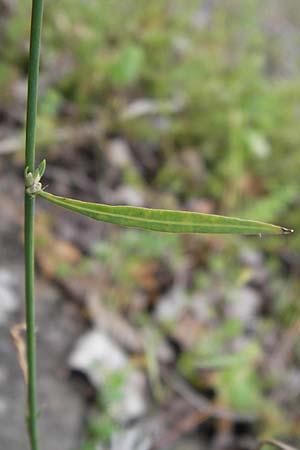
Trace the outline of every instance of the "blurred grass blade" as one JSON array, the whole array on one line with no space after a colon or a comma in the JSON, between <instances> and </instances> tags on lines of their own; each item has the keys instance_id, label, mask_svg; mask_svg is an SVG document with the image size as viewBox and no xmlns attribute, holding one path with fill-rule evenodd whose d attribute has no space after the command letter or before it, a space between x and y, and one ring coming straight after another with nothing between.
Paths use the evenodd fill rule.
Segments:
<instances>
[{"instance_id":1,"label":"blurred grass blade","mask_svg":"<svg viewBox=\"0 0 300 450\"><path fill-rule=\"evenodd\" d=\"M281 450L298 450L297 448L289 445L277 440L273 439L268 439L264 440L260 443L258 449L256 450L263 450L261 449L265 446L272 446L280 449Z\"/></svg>"},{"instance_id":2,"label":"blurred grass blade","mask_svg":"<svg viewBox=\"0 0 300 450\"><path fill-rule=\"evenodd\" d=\"M176 233L205 233L259 235L264 234L290 234L292 230L261 222L200 213L181 211L152 209L146 208L127 206L112 206L108 205L84 202L77 200L56 196L52 194L41 191L39 195L49 201L64 208L100 221L116 224L122 226L138 228L154 231Z\"/></svg>"}]
</instances>

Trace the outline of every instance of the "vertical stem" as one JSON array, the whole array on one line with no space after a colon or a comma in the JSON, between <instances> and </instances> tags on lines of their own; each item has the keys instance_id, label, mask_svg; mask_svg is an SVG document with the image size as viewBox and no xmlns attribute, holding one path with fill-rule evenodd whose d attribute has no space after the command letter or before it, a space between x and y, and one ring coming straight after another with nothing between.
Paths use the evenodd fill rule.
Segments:
<instances>
[{"instance_id":1,"label":"vertical stem","mask_svg":"<svg viewBox=\"0 0 300 450\"><path fill-rule=\"evenodd\" d=\"M27 423L30 442L32 450L38 450L37 437L37 412L36 389L36 349L35 326L35 310L34 287L34 221L35 199L25 194L25 286L26 308L26 326L27 332L26 336L27 342L27 356L28 374L27 397Z\"/></svg>"},{"instance_id":2,"label":"vertical stem","mask_svg":"<svg viewBox=\"0 0 300 450\"><path fill-rule=\"evenodd\" d=\"M35 310L34 287L35 272L34 265L34 230L35 198L30 196L25 191L25 213L24 217L25 251L25 283L27 343L28 381L28 390L27 394L28 408L28 430L31 447L32 450L38 450L37 425L36 378L36 350L35 327ZM28 94L27 101L26 134L25 165L33 174L35 166L35 147L36 125L38 90L39 66L40 52L41 34L43 10L43 0L32 0L32 7L30 43L30 48L28 74Z\"/></svg>"}]
</instances>

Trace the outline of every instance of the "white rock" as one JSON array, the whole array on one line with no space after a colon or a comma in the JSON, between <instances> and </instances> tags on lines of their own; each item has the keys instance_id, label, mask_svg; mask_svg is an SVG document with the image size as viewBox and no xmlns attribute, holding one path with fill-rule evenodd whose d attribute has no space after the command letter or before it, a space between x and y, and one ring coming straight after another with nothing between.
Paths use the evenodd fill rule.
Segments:
<instances>
[{"instance_id":1,"label":"white rock","mask_svg":"<svg viewBox=\"0 0 300 450\"><path fill-rule=\"evenodd\" d=\"M241 250L240 257L241 263L254 268L260 267L261 268L263 266L264 260L262 252L248 248L244 248Z\"/></svg>"},{"instance_id":2,"label":"white rock","mask_svg":"<svg viewBox=\"0 0 300 450\"><path fill-rule=\"evenodd\" d=\"M235 318L241 320L245 325L251 322L253 318L257 315L261 304L261 298L257 291L251 288L247 287L243 287L241 288L235 289L229 292L227 296L226 313L228 317Z\"/></svg>"},{"instance_id":3,"label":"white rock","mask_svg":"<svg viewBox=\"0 0 300 450\"><path fill-rule=\"evenodd\" d=\"M128 357L117 344L104 333L98 329L93 329L81 337L69 358L69 363L70 367L86 374L92 384L97 388L103 387L106 379L114 373L121 371L124 373L124 383L122 387L122 397L119 402L111 406L110 412L115 419L123 423L141 416L145 414L147 409L146 392L146 382L144 373L136 369L130 369L130 362Z\"/></svg>"},{"instance_id":4,"label":"white rock","mask_svg":"<svg viewBox=\"0 0 300 450\"><path fill-rule=\"evenodd\" d=\"M184 290L181 287L175 286L166 295L162 297L158 304L156 308L155 315L159 321L174 321L179 319L182 315L190 303L188 298Z\"/></svg>"},{"instance_id":5,"label":"white rock","mask_svg":"<svg viewBox=\"0 0 300 450\"><path fill-rule=\"evenodd\" d=\"M144 429L137 426L123 431L115 435L112 439L111 450L150 450L152 447L152 441L150 437L146 435Z\"/></svg>"},{"instance_id":6,"label":"white rock","mask_svg":"<svg viewBox=\"0 0 300 450\"><path fill-rule=\"evenodd\" d=\"M119 188L114 190L113 197L114 197L114 201L118 203L136 206L143 206L145 202L144 196L143 195L141 191L137 189L135 189L129 186L122 186Z\"/></svg>"},{"instance_id":7,"label":"white rock","mask_svg":"<svg viewBox=\"0 0 300 450\"><path fill-rule=\"evenodd\" d=\"M5 323L9 317L18 307L18 298L15 291L14 286L15 283L13 274L5 269L0 269L0 324Z\"/></svg>"},{"instance_id":8,"label":"white rock","mask_svg":"<svg viewBox=\"0 0 300 450\"><path fill-rule=\"evenodd\" d=\"M107 157L113 166L117 167L120 169L126 168L132 164L132 159L129 147L123 139L117 138L109 141L106 148L107 152Z\"/></svg>"}]
</instances>

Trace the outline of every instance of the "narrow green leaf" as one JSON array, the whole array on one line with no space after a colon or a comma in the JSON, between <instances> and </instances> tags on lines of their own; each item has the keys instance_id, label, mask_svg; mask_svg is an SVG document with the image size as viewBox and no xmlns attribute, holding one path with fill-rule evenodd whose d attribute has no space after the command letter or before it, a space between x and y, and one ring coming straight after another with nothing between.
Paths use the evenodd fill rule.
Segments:
<instances>
[{"instance_id":1,"label":"narrow green leaf","mask_svg":"<svg viewBox=\"0 0 300 450\"><path fill-rule=\"evenodd\" d=\"M47 160L43 159L39 166L37 170L37 172L40 178L41 179L44 174L46 167L46 161Z\"/></svg>"},{"instance_id":2,"label":"narrow green leaf","mask_svg":"<svg viewBox=\"0 0 300 450\"><path fill-rule=\"evenodd\" d=\"M112 206L108 205L84 202L77 200L56 196L52 194L41 191L37 194L55 204L64 208L100 221L116 224L122 226L138 228L154 231L176 233L205 233L258 235L265 234L290 234L293 230L261 222L200 213L181 211L153 209L128 206Z\"/></svg>"}]
</instances>

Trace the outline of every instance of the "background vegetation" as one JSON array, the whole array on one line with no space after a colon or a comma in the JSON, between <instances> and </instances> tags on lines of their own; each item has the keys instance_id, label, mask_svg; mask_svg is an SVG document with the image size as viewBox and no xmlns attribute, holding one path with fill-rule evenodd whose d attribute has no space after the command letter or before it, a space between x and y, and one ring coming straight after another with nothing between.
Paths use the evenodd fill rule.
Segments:
<instances>
[{"instance_id":1,"label":"background vegetation","mask_svg":"<svg viewBox=\"0 0 300 450\"><path fill-rule=\"evenodd\" d=\"M191 209L274 222L299 230L300 107L299 34L295 30L299 24L300 8L295 0L278 5L275 1L237 0L216 1L108 0L51 0L45 4L38 133L39 158L47 157L46 182L56 194L111 203L129 203L155 207ZM70 214L40 205L38 236L38 261L41 273L70 291L72 284L86 280L97 289L106 310L125 321L137 332L152 330L145 349L129 349L129 363L144 369L149 383L148 411L159 410L168 402L170 385L163 376L167 365L151 352L153 338L168 343L174 354L168 370L186 381L195 394L209 399L215 406L237 412L237 419L210 420L209 425L193 427L201 438L214 439L230 429L229 445L236 449L241 435L254 440L265 434L299 443L300 354L296 344L299 339L299 233L290 238L172 237L122 230L77 219L70 224ZM30 0L2 2L0 57L1 115L2 126L15 136L6 161L19 173L22 165L22 130L24 122L24 84L27 68ZM125 425L111 414L112 407L122 396L122 376L113 373L106 381L94 403L83 449L94 450L102 442L109 442L113 433ZM96 322L94 309L87 303L84 307L89 324ZM101 273L101 288L94 283ZM64 250L55 255L56 247Z\"/></svg>"}]
</instances>

